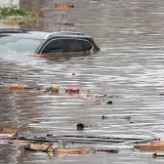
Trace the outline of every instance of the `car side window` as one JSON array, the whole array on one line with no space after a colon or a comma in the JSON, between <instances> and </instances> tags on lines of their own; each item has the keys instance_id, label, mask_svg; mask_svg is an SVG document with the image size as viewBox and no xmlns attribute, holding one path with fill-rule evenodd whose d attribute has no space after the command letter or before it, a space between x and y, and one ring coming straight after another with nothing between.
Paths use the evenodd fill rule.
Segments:
<instances>
[{"instance_id":1,"label":"car side window","mask_svg":"<svg viewBox=\"0 0 164 164\"><path fill-rule=\"evenodd\" d=\"M64 52L77 52L88 51L93 48L92 47L92 46L89 41L80 39L63 39Z\"/></svg>"},{"instance_id":2,"label":"car side window","mask_svg":"<svg viewBox=\"0 0 164 164\"><path fill-rule=\"evenodd\" d=\"M74 38L76 39L68 38L64 38L60 39L54 39L48 42L48 43L44 48L42 51L43 54L50 54L61 53L78 52L83 52L88 51L92 49L92 45L89 41L82 39L78 39Z\"/></svg>"},{"instance_id":3,"label":"car side window","mask_svg":"<svg viewBox=\"0 0 164 164\"><path fill-rule=\"evenodd\" d=\"M55 40L51 40L44 48L42 52L43 54L47 54L62 53L63 52L63 48L62 41L61 39L53 39Z\"/></svg>"}]
</instances>

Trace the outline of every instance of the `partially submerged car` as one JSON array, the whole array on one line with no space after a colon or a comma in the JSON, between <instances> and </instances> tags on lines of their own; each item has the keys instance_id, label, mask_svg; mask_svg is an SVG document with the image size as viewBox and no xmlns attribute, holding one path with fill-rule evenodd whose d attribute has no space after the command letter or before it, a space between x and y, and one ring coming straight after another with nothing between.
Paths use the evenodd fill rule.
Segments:
<instances>
[{"instance_id":1,"label":"partially submerged car","mask_svg":"<svg viewBox=\"0 0 164 164\"><path fill-rule=\"evenodd\" d=\"M90 52L94 53L100 50L99 48L94 41L93 38L80 32L66 31L51 32L35 31L30 30L26 29L18 29L14 28L8 29L9 28L5 29L0 29L0 54L6 55L7 54L24 54L40 56L45 57L43 56L49 55L54 56L52 55L70 54L74 53L77 56L82 53L87 54L92 53Z\"/></svg>"}]
</instances>

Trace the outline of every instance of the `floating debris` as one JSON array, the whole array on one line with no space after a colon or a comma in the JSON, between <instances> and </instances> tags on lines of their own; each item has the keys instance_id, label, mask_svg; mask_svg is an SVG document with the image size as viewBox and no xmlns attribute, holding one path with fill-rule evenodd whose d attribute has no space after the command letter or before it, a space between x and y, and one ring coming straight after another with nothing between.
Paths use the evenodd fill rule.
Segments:
<instances>
[{"instance_id":1,"label":"floating debris","mask_svg":"<svg viewBox=\"0 0 164 164\"><path fill-rule=\"evenodd\" d=\"M53 152L55 156L59 156L74 155L86 155L92 152L93 151L89 148L80 147L66 148L62 148L56 147L58 148L54 148L53 151Z\"/></svg>"},{"instance_id":2,"label":"floating debris","mask_svg":"<svg viewBox=\"0 0 164 164\"><path fill-rule=\"evenodd\" d=\"M77 126L77 130L79 131L83 131L84 129L84 124L80 123L78 123Z\"/></svg>"},{"instance_id":3,"label":"floating debris","mask_svg":"<svg viewBox=\"0 0 164 164\"><path fill-rule=\"evenodd\" d=\"M162 151L163 153L164 149L164 141L162 140L158 140L144 144L135 145L134 148L140 150L138 151L147 152L161 152Z\"/></svg>"},{"instance_id":4,"label":"floating debris","mask_svg":"<svg viewBox=\"0 0 164 164\"><path fill-rule=\"evenodd\" d=\"M36 151L51 152L53 151L53 143L51 142L35 142L31 143L24 147L26 149L24 150Z\"/></svg>"},{"instance_id":5,"label":"floating debris","mask_svg":"<svg viewBox=\"0 0 164 164\"><path fill-rule=\"evenodd\" d=\"M24 148L24 150L33 151L39 151L48 153L52 153L56 156L60 157L63 156L67 156L86 155L92 153L100 152L113 153L118 153L118 150L116 149L101 148L81 147L66 147L66 142L63 140L59 140L57 139L59 146L54 148L53 145L53 139L51 139L50 138L54 136L52 135L47 135L47 137L50 137L49 139L51 140L49 142L46 137L35 137L32 139L31 137L15 139L10 138L12 139L7 143L12 144L20 148Z\"/></svg>"},{"instance_id":6,"label":"floating debris","mask_svg":"<svg viewBox=\"0 0 164 164\"><path fill-rule=\"evenodd\" d=\"M51 93L59 93L59 86L57 85L52 85L50 88Z\"/></svg>"},{"instance_id":7,"label":"floating debris","mask_svg":"<svg viewBox=\"0 0 164 164\"><path fill-rule=\"evenodd\" d=\"M159 153L161 154L157 153L154 153L153 156L155 158L160 157L164 157L164 154L162 153L163 154Z\"/></svg>"},{"instance_id":8,"label":"floating debris","mask_svg":"<svg viewBox=\"0 0 164 164\"><path fill-rule=\"evenodd\" d=\"M8 143L17 147L26 146L27 146L32 142L29 140L24 140L16 139L12 139L8 141Z\"/></svg>"},{"instance_id":9,"label":"floating debris","mask_svg":"<svg viewBox=\"0 0 164 164\"><path fill-rule=\"evenodd\" d=\"M59 86L56 84L51 85L53 86L47 87L31 84L26 84L28 85L22 84L9 84L11 85L7 85L6 88L11 91L19 93L26 92L41 94L47 93L50 94L58 94L60 90ZM107 97L107 95L105 94L92 93L89 91L84 91L82 92L79 87L67 87L69 88L65 88L63 92L67 93L69 95L75 96L75 98L88 99L92 99L96 101L94 102L100 102L104 100L102 99ZM111 104L113 103L111 100L107 102L107 104ZM73 72L72 76L76 75Z\"/></svg>"},{"instance_id":10,"label":"floating debris","mask_svg":"<svg viewBox=\"0 0 164 164\"><path fill-rule=\"evenodd\" d=\"M110 99L106 104L111 105L109 104L113 104L113 103Z\"/></svg>"},{"instance_id":11,"label":"floating debris","mask_svg":"<svg viewBox=\"0 0 164 164\"><path fill-rule=\"evenodd\" d=\"M59 10L64 9L68 9L76 7L71 3L67 2L62 2L64 3L56 3L55 5L55 9L61 9Z\"/></svg>"},{"instance_id":12,"label":"floating debris","mask_svg":"<svg viewBox=\"0 0 164 164\"><path fill-rule=\"evenodd\" d=\"M26 86L19 84L14 84L7 86L7 90L8 89L12 91L18 91L16 92L20 91L19 92L24 90Z\"/></svg>"},{"instance_id":13,"label":"floating debris","mask_svg":"<svg viewBox=\"0 0 164 164\"><path fill-rule=\"evenodd\" d=\"M95 151L100 152L113 153L118 153L118 150L116 149L98 149Z\"/></svg>"},{"instance_id":14,"label":"floating debris","mask_svg":"<svg viewBox=\"0 0 164 164\"><path fill-rule=\"evenodd\" d=\"M13 85L9 85L8 84L7 89L12 91L20 93L18 92L29 92L44 93L49 93L54 94L55 92L55 94L59 93L59 86L57 85L53 85L49 87L45 87L36 85L29 85L15 84L11 84Z\"/></svg>"},{"instance_id":15,"label":"floating debris","mask_svg":"<svg viewBox=\"0 0 164 164\"><path fill-rule=\"evenodd\" d=\"M107 116L103 115L101 117L102 120L109 118Z\"/></svg>"},{"instance_id":16,"label":"floating debris","mask_svg":"<svg viewBox=\"0 0 164 164\"><path fill-rule=\"evenodd\" d=\"M80 89L77 87L70 87L68 88L67 89L66 87L65 92L71 95L72 94L79 94L80 93Z\"/></svg>"},{"instance_id":17,"label":"floating debris","mask_svg":"<svg viewBox=\"0 0 164 164\"><path fill-rule=\"evenodd\" d=\"M15 126L5 125L0 125L0 134L14 134L22 130L22 128L19 128Z\"/></svg>"},{"instance_id":18,"label":"floating debris","mask_svg":"<svg viewBox=\"0 0 164 164\"><path fill-rule=\"evenodd\" d=\"M53 137L53 134L47 134L47 137Z\"/></svg>"}]
</instances>

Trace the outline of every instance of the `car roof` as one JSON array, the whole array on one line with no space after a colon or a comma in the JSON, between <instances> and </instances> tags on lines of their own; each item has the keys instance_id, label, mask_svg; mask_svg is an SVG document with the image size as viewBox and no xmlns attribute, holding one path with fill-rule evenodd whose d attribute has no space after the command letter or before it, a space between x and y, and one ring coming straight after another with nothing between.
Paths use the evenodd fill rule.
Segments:
<instances>
[{"instance_id":1,"label":"car roof","mask_svg":"<svg viewBox=\"0 0 164 164\"><path fill-rule=\"evenodd\" d=\"M29 38L34 39L47 39L51 37L58 37L56 38L63 37L68 37L85 38L91 38L91 37L80 32L68 31L62 31L50 32L36 31L24 29L8 28L6 29L0 29L0 35L10 35L10 36L26 38L31 39Z\"/></svg>"}]
</instances>

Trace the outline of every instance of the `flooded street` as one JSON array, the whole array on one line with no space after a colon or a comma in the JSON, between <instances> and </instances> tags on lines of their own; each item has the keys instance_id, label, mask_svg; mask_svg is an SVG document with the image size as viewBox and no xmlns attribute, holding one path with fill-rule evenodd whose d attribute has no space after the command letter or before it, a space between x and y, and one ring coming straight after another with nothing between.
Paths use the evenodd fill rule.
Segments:
<instances>
[{"instance_id":1,"label":"flooded street","mask_svg":"<svg viewBox=\"0 0 164 164\"><path fill-rule=\"evenodd\" d=\"M5 56L5 54L0 54L0 83L11 84L20 84L33 83L44 86L58 85L60 89L60 93L55 95L23 92L15 92L8 90L2 85L0 88L0 123L24 127L26 132L37 135L44 135L48 134L61 135L69 135L103 137L110 137L142 139L164 138L164 95L161 95L164 91L164 0L158 0L72 0L75 8L62 11L56 10L53 6L56 1L44 0L41 4L33 6L41 8L43 19L43 23L34 26L35 29L48 31L67 30L80 31L88 34L92 36L101 49L98 53L87 56L75 57L70 58L66 57L60 58L56 60L51 60L29 56ZM44 153L23 152L14 145L7 145L4 141L0 141L0 163L5 164L11 163L18 164L24 164L28 163L35 164L46 163L50 164L53 163L88 164L92 163L97 164L101 163L106 164L110 163L115 164L163 164L164 158L153 158L151 153L145 153L132 149L134 144L126 140L126 142L117 143L107 142L96 142L93 144L83 144L95 148L104 147L115 148L119 150L118 154L106 153L95 153L84 156L58 157ZM80 91L85 92L89 90L94 93L105 94L109 96L97 101L94 99L84 99L76 96L65 94L65 88L72 86L80 88ZM76 126L79 122L86 125L83 131L77 131ZM68 26L63 26L58 23L66 22ZM107 102L112 101L112 104Z\"/></svg>"}]
</instances>

